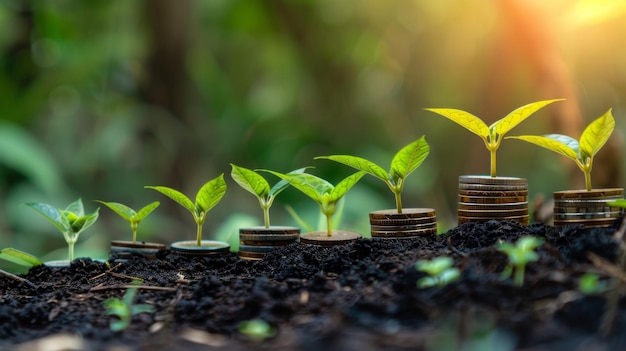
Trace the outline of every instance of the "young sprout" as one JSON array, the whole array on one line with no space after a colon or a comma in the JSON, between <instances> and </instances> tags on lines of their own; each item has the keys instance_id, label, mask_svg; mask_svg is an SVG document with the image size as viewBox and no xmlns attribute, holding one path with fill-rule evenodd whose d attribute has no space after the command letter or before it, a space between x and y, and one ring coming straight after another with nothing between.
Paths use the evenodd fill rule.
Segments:
<instances>
[{"instance_id":1,"label":"young sprout","mask_svg":"<svg viewBox=\"0 0 626 351\"><path fill-rule=\"evenodd\" d=\"M525 268L528 263L536 261L540 258L534 250L538 247L543 244L544 240L540 238L527 236L518 239L515 245L508 242L502 242L497 244L497 249L507 254L509 261L502 275L502 279L506 279L511 276L514 268L515 268L514 284L518 286L522 286L524 281Z\"/></svg>"},{"instance_id":2,"label":"young sprout","mask_svg":"<svg viewBox=\"0 0 626 351\"><path fill-rule=\"evenodd\" d=\"M64 211L47 204L41 203L27 203L25 204L39 213L54 225L58 229L61 231L64 236L65 240L68 245L68 255L70 263L74 258L74 246L77 241L80 234L97 221L99 208L96 209L93 213L86 215L84 211L82 200L80 198L68 206Z\"/></svg>"},{"instance_id":3,"label":"young sprout","mask_svg":"<svg viewBox=\"0 0 626 351\"><path fill-rule=\"evenodd\" d=\"M283 174L268 170L263 170L275 175L284 180L287 180L293 186L315 201L319 206L322 212L326 217L328 237L332 236L332 217L336 210L338 201L367 173L361 171L357 172L345 178L335 186L321 178L307 173L297 174Z\"/></svg>"},{"instance_id":4,"label":"young sprout","mask_svg":"<svg viewBox=\"0 0 626 351\"><path fill-rule=\"evenodd\" d=\"M268 182L259 174L257 172L243 167L237 166L231 163L232 169L231 176L242 188L256 196L263 211L264 217L264 224L265 228L270 228L270 222L269 211L277 195L289 186L289 182L286 180L282 180L277 183L271 188ZM288 175L293 174L299 174L304 172L307 168L301 168L288 173Z\"/></svg>"},{"instance_id":5,"label":"young sprout","mask_svg":"<svg viewBox=\"0 0 626 351\"><path fill-rule=\"evenodd\" d=\"M420 288L425 288L437 286L442 287L459 279L460 275L460 269L453 267L454 262L452 258L444 256L434 258L431 260L418 260L415 265L416 270L426 273L429 276L421 278L417 282L417 286Z\"/></svg>"},{"instance_id":6,"label":"young sprout","mask_svg":"<svg viewBox=\"0 0 626 351\"><path fill-rule=\"evenodd\" d=\"M581 293L588 295L592 295L601 293L607 291L608 289L606 282L600 282L598 274L588 273L584 273L579 279L579 286L578 288Z\"/></svg>"},{"instance_id":7,"label":"young sprout","mask_svg":"<svg viewBox=\"0 0 626 351\"><path fill-rule=\"evenodd\" d=\"M192 215L198 227L196 234L196 245L202 246L202 226L207 213L211 209L218 204L226 192L226 181L224 181L224 173L205 183L200 189L196 195L196 203L192 202L186 195L177 190L163 186L153 186L147 185L146 188L155 190L175 201L180 205L187 209Z\"/></svg>"},{"instance_id":8,"label":"young sprout","mask_svg":"<svg viewBox=\"0 0 626 351\"><path fill-rule=\"evenodd\" d=\"M314 159L329 159L346 165L367 173L385 182L395 196L396 206L398 213L402 213L401 193L405 184L406 177L419 167L429 154L430 148L423 135L422 137L402 148L392 159L389 171L384 170L382 167L366 159L360 157L345 155L319 156Z\"/></svg>"},{"instance_id":9,"label":"young sprout","mask_svg":"<svg viewBox=\"0 0 626 351\"><path fill-rule=\"evenodd\" d=\"M110 329L115 332L122 331L126 329L130 324L132 316L141 313L153 313L155 310L153 306L146 304L134 304L134 300L137 292L138 287L140 284L140 280L135 280L132 287L129 287L126 291L122 299L116 298L110 298L104 301L103 304L105 306L107 315L112 315L117 316L120 320L112 320L110 324Z\"/></svg>"},{"instance_id":10,"label":"young sprout","mask_svg":"<svg viewBox=\"0 0 626 351\"><path fill-rule=\"evenodd\" d=\"M455 122L480 137L491 154L491 166L490 173L491 177L496 177L496 153L506 133L508 132L535 112L549 104L565 99L554 99L535 102L523 106L516 109L503 118L495 122L488 126L479 118L465 111L456 109L430 108L426 108L426 110L439 114Z\"/></svg>"},{"instance_id":11,"label":"young sprout","mask_svg":"<svg viewBox=\"0 0 626 351\"><path fill-rule=\"evenodd\" d=\"M120 203L112 202L108 202L97 200L95 201L101 203L106 206L112 210L124 219L129 222L132 232L132 243L135 244L136 242L136 236L138 228L139 223L158 207L160 203L156 201L144 207L137 212L127 206Z\"/></svg>"},{"instance_id":12,"label":"young sprout","mask_svg":"<svg viewBox=\"0 0 626 351\"><path fill-rule=\"evenodd\" d=\"M591 179L591 174L593 159L596 154L608 140L615 127L615 121L610 108L607 112L589 124L583 132L579 140L560 134L552 134L541 136L523 135L525 136L512 136L507 138L520 139L558 153L567 157L575 161L577 165L584 174L586 188L587 192L592 190Z\"/></svg>"},{"instance_id":13,"label":"young sprout","mask_svg":"<svg viewBox=\"0 0 626 351\"><path fill-rule=\"evenodd\" d=\"M265 339L270 338L276 335L276 330L269 324L263 320L259 319L252 319L254 320L245 321L239 324L238 329L240 333L245 335L258 342L262 341Z\"/></svg>"}]
</instances>

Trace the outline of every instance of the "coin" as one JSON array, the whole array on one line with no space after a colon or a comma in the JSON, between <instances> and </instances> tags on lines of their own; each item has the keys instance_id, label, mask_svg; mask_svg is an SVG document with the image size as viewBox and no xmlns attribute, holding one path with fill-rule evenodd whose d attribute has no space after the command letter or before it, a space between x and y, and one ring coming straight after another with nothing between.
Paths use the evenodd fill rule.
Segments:
<instances>
[{"instance_id":1,"label":"coin","mask_svg":"<svg viewBox=\"0 0 626 351\"><path fill-rule=\"evenodd\" d=\"M396 210L384 210L374 211L369 213L370 220L374 219L381 220L394 219L392 220L411 219L429 217L435 217L435 210L431 208L409 208L411 209L405 209L402 213L398 213Z\"/></svg>"},{"instance_id":2,"label":"coin","mask_svg":"<svg viewBox=\"0 0 626 351\"><path fill-rule=\"evenodd\" d=\"M461 190L485 191L493 192L498 191L523 191L528 189L527 185L492 185L474 184L470 184L460 183L458 187L460 191Z\"/></svg>"},{"instance_id":3,"label":"coin","mask_svg":"<svg viewBox=\"0 0 626 351\"><path fill-rule=\"evenodd\" d=\"M562 226L572 224L581 224L586 227L597 227L610 226L615 222L616 218L601 218L597 219L576 219L560 220L554 219L554 226Z\"/></svg>"},{"instance_id":4,"label":"coin","mask_svg":"<svg viewBox=\"0 0 626 351\"><path fill-rule=\"evenodd\" d=\"M507 191L497 190L493 191L477 190L464 190L460 189L458 193L460 197L461 196L484 197L492 198L501 197L501 198L508 197L527 197L528 194L528 190L517 190Z\"/></svg>"},{"instance_id":5,"label":"coin","mask_svg":"<svg viewBox=\"0 0 626 351\"><path fill-rule=\"evenodd\" d=\"M555 201L561 199L611 199L622 198L624 193L622 188L606 188L604 189L594 189L590 191L582 190L570 190L554 192L553 195Z\"/></svg>"},{"instance_id":6,"label":"coin","mask_svg":"<svg viewBox=\"0 0 626 351\"><path fill-rule=\"evenodd\" d=\"M527 196L510 196L506 197L500 196L471 196L459 195L459 200L458 198L459 203L485 204L499 204L521 202L527 202Z\"/></svg>"},{"instance_id":7,"label":"coin","mask_svg":"<svg viewBox=\"0 0 626 351\"><path fill-rule=\"evenodd\" d=\"M623 214L620 212L587 212L585 213L554 213L554 220L584 219L589 219L610 218L618 218Z\"/></svg>"},{"instance_id":8,"label":"coin","mask_svg":"<svg viewBox=\"0 0 626 351\"><path fill-rule=\"evenodd\" d=\"M416 225L425 224L436 223L436 216L424 218L406 219L397 219L399 220L392 219L385 220L377 219L370 219L370 224L373 226L385 226L389 225L393 226L398 225Z\"/></svg>"},{"instance_id":9,"label":"coin","mask_svg":"<svg viewBox=\"0 0 626 351\"><path fill-rule=\"evenodd\" d=\"M622 213L622 211L613 207L607 206L602 207L598 206L589 207L589 206L566 207L558 206L560 207L554 206L554 213L585 213L608 212L617 212Z\"/></svg>"},{"instance_id":10,"label":"coin","mask_svg":"<svg viewBox=\"0 0 626 351\"><path fill-rule=\"evenodd\" d=\"M324 246L330 246L347 244L356 240L362 237L359 233L349 231L339 230L332 230L332 236L328 236L327 232L325 231L310 232L302 234L300 239L301 243L308 244Z\"/></svg>"},{"instance_id":11,"label":"coin","mask_svg":"<svg viewBox=\"0 0 626 351\"><path fill-rule=\"evenodd\" d=\"M265 253L250 252L242 251L241 250L238 252L238 256L243 259L250 260L260 260L264 258L265 257Z\"/></svg>"},{"instance_id":12,"label":"coin","mask_svg":"<svg viewBox=\"0 0 626 351\"><path fill-rule=\"evenodd\" d=\"M528 182L526 178L508 177L502 177L480 176L471 176L465 175L463 176L459 176L459 184L480 184L503 185L514 185L516 186L523 185L527 187Z\"/></svg>"},{"instance_id":13,"label":"coin","mask_svg":"<svg viewBox=\"0 0 626 351\"><path fill-rule=\"evenodd\" d=\"M529 220L529 216L527 215L525 216L515 216L499 218L487 217L469 217L459 216L458 219L458 224L460 224L468 222L482 222L492 220L500 220L498 221L509 220L519 222L519 223L524 225L528 225Z\"/></svg>"},{"instance_id":14,"label":"coin","mask_svg":"<svg viewBox=\"0 0 626 351\"><path fill-rule=\"evenodd\" d=\"M293 241L299 239L299 234L240 234L240 240L249 241L271 241L275 242L284 241Z\"/></svg>"},{"instance_id":15,"label":"coin","mask_svg":"<svg viewBox=\"0 0 626 351\"><path fill-rule=\"evenodd\" d=\"M372 225L371 228L372 231L398 231L417 230L437 228L437 222L432 222L434 223L429 223L417 225L377 225L379 226Z\"/></svg>"},{"instance_id":16,"label":"coin","mask_svg":"<svg viewBox=\"0 0 626 351\"><path fill-rule=\"evenodd\" d=\"M458 216L469 217L485 217L498 218L516 216L522 216L528 214L528 209L527 208L518 210L513 210L491 211L492 210L482 211L479 210L475 211L467 210L463 210L459 209L457 212Z\"/></svg>"},{"instance_id":17,"label":"coin","mask_svg":"<svg viewBox=\"0 0 626 351\"><path fill-rule=\"evenodd\" d=\"M423 235L436 234L436 227L434 228L427 228L419 230L392 231L376 230L371 232L372 237L383 237L387 238L396 237L403 238L410 237L419 236Z\"/></svg>"},{"instance_id":18,"label":"coin","mask_svg":"<svg viewBox=\"0 0 626 351\"><path fill-rule=\"evenodd\" d=\"M458 209L469 210L494 211L502 210L505 211L517 210L528 209L528 202L499 203L497 204L477 204L458 202Z\"/></svg>"}]
</instances>

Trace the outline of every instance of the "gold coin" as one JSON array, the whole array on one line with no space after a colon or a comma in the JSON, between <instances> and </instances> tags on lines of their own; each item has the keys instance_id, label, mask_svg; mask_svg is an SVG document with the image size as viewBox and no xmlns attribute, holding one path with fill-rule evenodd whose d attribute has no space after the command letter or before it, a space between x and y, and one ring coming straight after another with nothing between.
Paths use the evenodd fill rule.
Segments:
<instances>
[{"instance_id":1,"label":"gold coin","mask_svg":"<svg viewBox=\"0 0 626 351\"><path fill-rule=\"evenodd\" d=\"M295 241L299 238L299 234L244 234L240 233L239 238L243 241L267 242L291 241Z\"/></svg>"},{"instance_id":2,"label":"gold coin","mask_svg":"<svg viewBox=\"0 0 626 351\"><path fill-rule=\"evenodd\" d=\"M393 219L394 220L401 220L421 218L428 217L435 217L435 210L431 208L410 208L408 209L404 209L401 214L396 211L398 210L382 210L370 212L369 215L370 220L374 219L381 220Z\"/></svg>"},{"instance_id":3,"label":"gold coin","mask_svg":"<svg viewBox=\"0 0 626 351\"><path fill-rule=\"evenodd\" d=\"M458 187L459 190L487 191L491 192L502 191L523 191L528 190L528 185L493 185L471 184L462 184L460 183Z\"/></svg>"},{"instance_id":4,"label":"gold coin","mask_svg":"<svg viewBox=\"0 0 626 351\"><path fill-rule=\"evenodd\" d=\"M288 241L284 240L280 241L256 241L244 240L240 240L240 244L254 246L283 246L291 244L297 242L297 239L296 239Z\"/></svg>"},{"instance_id":5,"label":"gold coin","mask_svg":"<svg viewBox=\"0 0 626 351\"><path fill-rule=\"evenodd\" d=\"M426 229L437 228L437 223L426 223L428 224L412 225L387 225L381 226L371 225L371 231L396 231L417 230Z\"/></svg>"},{"instance_id":6,"label":"gold coin","mask_svg":"<svg viewBox=\"0 0 626 351\"><path fill-rule=\"evenodd\" d=\"M240 228L239 231L240 234L249 234L270 235L293 234L300 235L300 229L296 227L286 226L272 226L268 228L264 227L256 227Z\"/></svg>"},{"instance_id":7,"label":"gold coin","mask_svg":"<svg viewBox=\"0 0 626 351\"><path fill-rule=\"evenodd\" d=\"M457 213L458 216L473 218L479 217L492 218L499 218L510 217L523 216L528 214L528 208L520 210L504 211L478 211L458 210Z\"/></svg>"},{"instance_id":8,"label":"gold coin","mask_svg":"<svg viewBox=\"0 0 626 351\"><path fill-rule=\"evenodd\" d=\"M359 233L341 230L337 230L332 232L332 236L328 236L327 232L325 231L310 232L302 234L300 239L301 243L315 245L326 246L330 246L347 244L356 240L362 237Z\"/></svg>"},{"instance_id":9,"label":"gold coin","mask_svg":"<svg viewBox=\"0 0 626 351\"><path fill-rule=\"evenodd\" d=\"M370 219L370 225L386 226L391 225L391 226L398 225L412 225L429 224L436 223L436 216L432 217L419 218L409 219L385 219L387 220L379 219Z\"/></svg>"},{"instance_id":10,"label":"gold coin","mask_svg":"<svg viewBox=\"0 0 626 351\"><path fill-rule=\"evenodd\" d=\"M501 210L504 211L517 210L528 209L528 202L520 202L501 204L481 204L463 203L459 202L458 205L458 209L467 210L499 211Z\"/></svg>"},{"instance_id":11,"label":"gold coin","mask_svg":"<svg viewBox=\"0 0 626 351\"><path fill-rule=\"evenodd\" d=\"M590 191L582 190L570 190L554 192L553 196L555 200L562 199L597 199L623 197L624 192L622 188L606 188L604 189L594 189Z\"/></svg>"},{"instance_id":12,"label":"gold coin","mask_svg":"<svg viewBox=\"0 0 626 351\"><path fill-rule=\"evenodd\" d=\"M510 197L524 197L526 198L528 194L528 190L522 190L502 191L498 190L494 191L476 190L464 190L460 189L458 192L459 196L485 197L497 198Z\"/></svg>"},{"instance_id":13,"label":"gold coin","mask_svg":"<svg viewBox=\"0 0 626 351\"><path fill-rule=\"evenodd\" d=\"M602 207L598 206L590 207L587 206L583 207L558 207L554 206L554 213L593 213L608 212L612 212L623 213L622 209L617 209L613 207L608 206Z\"/></svg>"},{"instance_id":14,"label":"gold coin","mask_svg":"<svg viewBox=\"0 0 626 351\"><path fill-rule=\"evenodd\" d=\"M611 218L618 218L623 214L620 212L588 212L586 213L554 213L554 219L557 220L581 219L590 219Z\"/></svg>"},{"instance_id":15,"label":"gold coin","mask_svg":"<svg viewBox=\"0 0 626 351\"><path fill-rule=\"evenodd\" d=\"M526 178L508 177L502 177L480 176L459 176L459 184L473 184L496 185L511 185L520 186L522 185L527 187L528 182Z\"/></svg>"},{"instance_id":16,"label":"gold coin","mask_svg":"<svg viewBox=\"0 0 626 351\"><path fill-rule=\"evenodd\" d=\"M469 196L459 195L459 203L463 203L486 204L499 204L508 203L523 202L527 202L527 196L512 196L504 197L496 196L498 197L476 196Z\"/></svg>"},{"instance_id":17,"label":"gold coin","mask_svg":"<svg viewBox=\"0 0 626 351\"><path fill-rule=\"evenodd\" d=\"M266 253L271 251L276 247L272 246L266 246L246 245L242 245L244 244L238 246L240 251L249 252L259 252Z\"/></svg>"},{"instance_id":18,"label":"gold coin","mask_svg":"<svg viewBox=\"0 0 626 351\"><path fill-rule=\"evenodd\" d=\"M262 259L265 257L265 253L239 251L238 254L239 257L243 259L249 260L253 260L257 261Z\"/></svg>"},{"instance_id":19,"label":"gold coin","mask_svg":"<svg viewBox=\"0 0 626 351\"><path fill-rule=\"evenodd\" d=\"M615 222L616 218L603 218L599 219L576 219L560 220L554 219L554 226L562 226L572 224L581 224L586 227L599 227L610 226Z\"/></svg>"},{"instance_id":20,"label":"gold coin","mask_svg":"<svg viewBox=\"0 0 626 351\"><path fill-rule=\"evenodd\" d=\"M390 238L394 237L403 238L419 236L432 234L436 234L436 228L430 228L428 229L416 230L394 231L372 230L370 235L374 238L379 238L381 237Z\"/></svg>"},{"instance_id":21,"label":"gold coin","mask_svg":"<svg viewBox=\"0 0 626 351\"><path fill-rule=\"evenodd\" d=\"M527 215L525 216L517 216L501 218L483 217L467 217L459 216L458 219L458 223L459 225L463 223L470 222L483 222L493 220L503 221L504 220L509 220L517 222L523 225L528 225L529 221L529 217Z\"/></svg>"}]
</instances>

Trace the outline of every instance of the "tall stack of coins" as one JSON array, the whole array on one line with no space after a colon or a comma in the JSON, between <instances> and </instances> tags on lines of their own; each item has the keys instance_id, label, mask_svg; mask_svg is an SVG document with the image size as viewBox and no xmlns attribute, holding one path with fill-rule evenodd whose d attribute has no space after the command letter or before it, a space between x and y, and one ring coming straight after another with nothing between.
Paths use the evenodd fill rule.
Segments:
<instances>
[{"instance_id":1,"label":"tall stack of coins","mask_svg":"<svg viewBox=\"0 0 626 351\"><path fill-rule=\"evenodd\" d=\"M586 227L602 227L611 225L615 220L623 214L623 209L615 207L608 206L606 202L623 199L623 188L611 188L609 189L595 189L590 191L582 190L559 191L553 193L554 201L554 226L561 226L571 224L581 224Z\"/></svg>"},{"instance_id":2,"label":"tall stack of coins","mask_svg":"<svg viewBox=\"0 0 626 351\"><path fill-rule=\"evenodd\" d=\"M458 224L469 222L476 222L492 220L509 220L516 221L526 226L529 222L528 209L528 184L525 178L509 177L470 176L459 176Z\"/></svg>"},{"instance_id":3,"label":"tall stack of coins","mask_svg":"<svg viewBox=\"0 0 626 351\"><path fill-rule=\"evenodd\" d=\"M437 230L437 224L435 210L431 208L410 208L402 210L402 213L398 213L397 210L386 210L374 211L369 214L371 229L371 234L373 238L408 238L422 235L435 234Z\"/></svg>"},{"instance_id":4,"label":"tall stack of coins","mask_svg":"<svg viewBox=\"0 0 626 351\"><path fill-rule=\"evenodd\" d=\"M261 260L267 253L280 246L290 244L298 241L300 234L300 229L295 227L287 226L273 226L269 228L262 227L244 228L240 228L239 235L240 242L238 256L243 259L254 260Z\"/></svg>"}]
</instances>

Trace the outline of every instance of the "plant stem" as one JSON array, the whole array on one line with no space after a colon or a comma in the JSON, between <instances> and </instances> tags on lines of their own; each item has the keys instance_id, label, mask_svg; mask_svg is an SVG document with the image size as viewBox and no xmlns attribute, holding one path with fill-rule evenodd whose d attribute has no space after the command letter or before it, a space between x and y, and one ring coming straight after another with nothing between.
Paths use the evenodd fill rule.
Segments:
<instances>
[{"instance_id":1,"label":"plant stem","mask_svg":"<svg viewBox=\"0 0 626 351\"><path fill-rule=\"evenodd\" d=\"M515 275L514 282L516 286L523 286L525 269L525 265L520 265L515 268Z\"/></svg>"},{"instance_id":2,"label":"plant stem","mask_svg":"<svg viewBox=\"0 0 626 351\"><path fill-rule=\"evenodd\" d=\"M491 164L490 173L491 177L496 177L496 152L497 150L493 149L495 150L490 150L491 158Z\"/></svg>"},{"instance_id":3,"label":"plant stem","mask_svg":"<svg viewBox=\"0 0 626 351\"><path fill-rule=\"evenodd\" d=\"M197 246L201 246L202 234L202 223L200 222L198 222L197 227Z\"/></svg>"},{"instance_id":4,"label":"plant stem","mask_svg":"<svg viewBox=\"0 0 626 351\"><path fill-rule=\"evenodd\" d=\"M402 213L402 212L401 194L399 190L398 192L394 192L396 203L397 211L398 213Z\"/></svg>"},{"instance_id":5,"label":"plant stem","mask_svg":"<svg viewBox=\"0 0 626 351\"><path fill-rule=\"evenodd\" d=\"M74 257L74 248L75 242L73 241L69 241L68 244L68 255L69 263L71 263L73 261Z\"/></svg>"},{"instance_id":6,"label":"plant stem","mask_svg":"<svg viewBox=\"0 0 626 351\"><path fill-rule=\"evenodd\" d=\"M265 228L269 228L270 226L269 208L269 207L267 208L263 208L264 216L264 224Z\"/></svg>"},{"instance_id":7,"label":"plant stem","mask_svg":"<svg viewBox=\"0 0 626 351\"><path fill-rule=\"evenodd\" d=\"M328 237L331 237L332 235L332 216L329 214L326 215L327 219L327 233Z\"/></svg>"},{"instance_id":8,"label":"plant stem","mask_svg":"<svg viewBox=\"0 0 626 351\"><path fill-rule=\"evenodd\" d=\"M135 244L136 244L136 236L137 230L135 229L133 229L133 236L132 243Z\"/></svg>"},{"instance_id":9,"label":"plant stem","mask_svg":"<svg viewBox=\"0 0 626 351\"><path fill-rule=\"evenodd\" d=\"M592 190L591 181L591 170L589 170L584 172L585 178L585 182L587 192Z\"/></svg>"}]
</instances>

